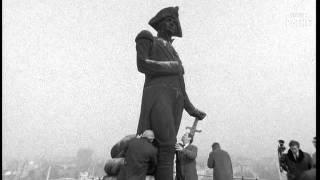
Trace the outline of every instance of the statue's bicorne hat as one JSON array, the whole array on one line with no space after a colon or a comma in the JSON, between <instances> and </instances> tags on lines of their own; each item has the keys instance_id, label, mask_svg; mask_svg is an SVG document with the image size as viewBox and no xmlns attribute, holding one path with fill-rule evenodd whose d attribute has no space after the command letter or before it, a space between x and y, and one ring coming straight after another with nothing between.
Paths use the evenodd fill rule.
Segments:
<instances>
[{"instance_id":1,"label":"statue's bicorne hat","mask_svg":"<svg viewBox=\"0 0 320 180\"><path fill-rule=\"evenodd\" d=\"M180 23L179 18L178 12L179 8L178 6L174 7L168 7L161 10L149 21L149 25L151 25L154 29L158 31L159 29L159 23L165 18L169 16L175 18L177 23L177 32L172 36L182 37L182 32Z\"/></svg>"}]
</instances>

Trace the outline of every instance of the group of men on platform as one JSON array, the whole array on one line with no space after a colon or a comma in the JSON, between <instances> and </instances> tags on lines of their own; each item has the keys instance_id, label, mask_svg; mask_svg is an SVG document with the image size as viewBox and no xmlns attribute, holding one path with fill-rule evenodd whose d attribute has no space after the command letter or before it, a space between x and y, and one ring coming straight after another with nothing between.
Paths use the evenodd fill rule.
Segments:
<instances>
[{"instance_id":1,"label":"group of men on platform","mask_svg":"<svg viewBox=\"0 0 320 180\"><path fill-rule=\"evenodd\" d=\"M127 136L114 146L111 151L111 157L114 158L106 163L105 171L110 175L116 175L118 180L145 180L147 175L153 175L156 180L173 180L174 159L176 156L176 180L197 180L196 164L197 148L192 142L193 135L185 134L182 138L182 144L177 143L177 136L181 121L183 110L198 120L202 120L206 117L206 113L200 110L193 105L186 91L184 77L185 71L180 58L173 45L173 36L178 37L182 37L182 30L179 19L178 7L168 7L161 10L149 21L149 25L157 31L157 35L153 36L151 32L143 29L135 38L137 57L136 59L138 71L144 74L145 78L143 89L140 116L136 134ZM230 158L227 152L221 150L218 143L214 143L208 159L208 168L215 168L214 175L214 180L232 180L232 166ZM287 167L291 173L291 159L295 164L295 161L300 162L299 158L294 161L288 152ZM304 157L302 151L299 156ZM297 145L299 149L299 144L293 143Z\"/></svg>"},{"instance_id":2,"label":"group of men on platform","mask_svg":"<svg viewBox=\"0 0 320 180\"><path fill-rule=\"evenodd\" d=\"M133 135L129 135L125 137L112 147L111 154L112 159L106 163L105 168L106 173L117 177L117 180L144 180L154 176L158 160L157 143L155 140L154 134L152 130L145 130L143 134L137 136ZM197 146L192 144L193 140L189 135L189 133L185 133L180 140L183 142L175 144L176 171L175 180L198 180L196 165L196 159L198 150ZM232 166L230 157L228 153L220 148L219 143L213 143L212 148L208 158L207 165L210 168L214 168L214 180L232 180L233 174Z\"/></svg>"}]
</instances>

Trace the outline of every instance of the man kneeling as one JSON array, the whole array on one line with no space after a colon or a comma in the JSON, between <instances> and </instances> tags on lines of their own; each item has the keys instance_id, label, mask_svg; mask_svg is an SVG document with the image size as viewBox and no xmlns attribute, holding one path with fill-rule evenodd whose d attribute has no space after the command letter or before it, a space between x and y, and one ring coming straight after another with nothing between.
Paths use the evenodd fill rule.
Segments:
<instances>
[{"instance_id":1,"label":"man kneeling","mask_svg":"<svg viewBox=\"0 0 320 180\"><path fill-rule=\"evenodd\" d=\"M157 162L157 149L152 143L154 140L154 134L152 130L145 130L141 137L142 138L134 138L129 142L126 150L125 151L125 163L124 168L126 172L126 180L145 180L147 175L148 174L152 174L152 173L155 169Z\"/></svg>"},{"instance_id":2,"label":"man kneeling","mask_svg":"<svg viewBox=\"0 0 320 180\"><path fill-rule=\"evenodd\" d=\"M113 177L119 180L126 180L131 178L126 178L131 174L127 175L127 171L131 169L132 164L138 164L136 163L144 164L147 159L147 167L148 167L146 179L153 179L152 175L154 175L155 166L157 161L156 160L157 149L152 145L152 142L155 143L154 138L154 134L152 130L147 130L142 134L137 136L133 134L132 135L128 135L123 138L112 147L111 152L111 159L107 160L104 169L107 174L106 178L109 177ZM133 147L138 144L142 144L141 146ZM135 161L132 160L134 157ZM150 157L148 160L148 155ZM137 167L143 168L141 166ZM128 162L129 160L129 166ZM129 147L130 144L130 149Z\"/></svg>"}]
</instances>

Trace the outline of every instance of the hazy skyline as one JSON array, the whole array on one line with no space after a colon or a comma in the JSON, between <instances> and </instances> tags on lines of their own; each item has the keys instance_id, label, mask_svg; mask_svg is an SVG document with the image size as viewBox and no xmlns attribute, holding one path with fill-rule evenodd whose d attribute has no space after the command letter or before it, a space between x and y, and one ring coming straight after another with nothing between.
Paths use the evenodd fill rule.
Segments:
<instances>
[{"instance_id":1,"label":"hazy skyline","mask_svg":"<svg viewBox=\"0 0 320 180\"><path fill-rule=\"evenodd\" d=\"M203 132L196 135L194 143L198 146L200 154L208 155L212 142L217 141L232 155L269 156L275 154L278 139L290 140L295 139L301 142L302 149L310 153L315 151L311 142L316 133L315 58L315 0L279 0L263 1L253 0L215 1L205 0L198 2L185 1L97 0L92 1L78 0L28 0L4 0L3 5L3 112L2 118L3 156L8 157L16 157L74 155L79 147L90 147L99 155L109 155L110 147L124 136L136 132L140 109L144 75L138 72L136 65L135 37L143 28L157 34L147 23L160 9L169 6L178 6L183 37L175 40L173 44L182 60L186 72L185 77L187 93L195 106L209 114L198 126ZM179 139L186 126L191 126L194 119L184 112L178 138Z\"/></svg>"}]
</instances>

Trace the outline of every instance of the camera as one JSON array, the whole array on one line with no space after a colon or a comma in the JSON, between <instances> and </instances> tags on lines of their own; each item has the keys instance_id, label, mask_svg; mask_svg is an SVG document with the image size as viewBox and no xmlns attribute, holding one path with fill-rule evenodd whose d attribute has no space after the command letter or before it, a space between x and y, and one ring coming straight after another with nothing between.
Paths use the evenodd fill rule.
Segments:
<instances>
[{"instance_id":1,"label":"camera","mask_svg":"<svg viewBox=\"0 0 320 180\"><path fill-rule=\"evenodd\" d=\"M279 145L278 146L278 151L279 155L283 155L282 154L286 149L286 147L284 145L285 141L280 139L281 140L278 140Z\"/></svg>"},{"instance_id":2,"label":"camera","mask_svg":"<svg viewBox=\"0 0 320 180\"><path fill-rule=\"evenodd\" d=\"M284 152L286 149L286 147L284 145L285 141L280 139L281 140L278 140L279 145L278 146L278 150L277 148L278 152L278 156L280 172L282 173L284 169L284 166L286 165L283 164Z\"/></svg>"}]
</instances>

